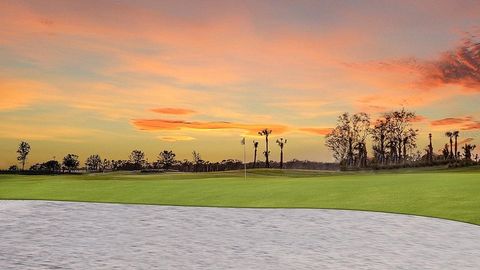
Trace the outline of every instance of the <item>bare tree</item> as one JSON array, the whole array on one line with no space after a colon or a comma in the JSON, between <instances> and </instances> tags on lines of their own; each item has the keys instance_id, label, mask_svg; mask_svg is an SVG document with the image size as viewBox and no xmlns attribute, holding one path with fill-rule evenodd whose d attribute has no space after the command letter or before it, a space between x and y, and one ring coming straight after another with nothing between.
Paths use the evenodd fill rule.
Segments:
<instances>
[{"instance_id":1,"label":"bare tree","mask_svg":"<svg viewBox=\"0 0 480 270\"><path fill-rule=\"evenodd\" d=\"M333 153L334 158L344 165L349 166L357 165L362 166L366 165L367 158L366 143L366 139L369 133L370 119L366 113L358 113L351 116L349 113L344 113L337 118L337 125L330 133L326 135L326 139L325 144Z\"/></svg>"},{"instance_id":2,"label":"bare tree","mask_svg":"<svg viewBox=\"0 0 480 270\"><path fill-rule=\"evenodd\" d=\"M268 139L269 136L272 132L273 131L268 129L264 129L260 131L257 133L261 136L265 136L266 146L264 153L266 160L266 168L269 168L269 154L270 154L268 142L269 142Z\"/></svg>"},{"instance_id":3,"label":"bare tree","mask_svg":"<svg viewBox=\"0 0 480 270\"><path fill-rule=\"evenodd\" d=\"M385 164L386 160L386 153L385 146L386 148L387 130L387 120L385 119L378 119L375 124L373 129L371 129L372 138L374 145L373 144L373 149L375 156L376 161L380 164Z\"/></svg>"},{"instance_id":4,"label":"bare tree","mask_svg":"<svg viewBox=\"0 0 480 270\"><path fill-rule=\"evenodd\" d=\"M388 127L387 139L390 150L390 161L397 163L403 161L407 159L407 149L413 149L416 147L415 143L418 130L411 128L412 123L416 116L414 112L407 111L403 108L400 110L391 112L384 114L384 118L387 119Z\"/></svg>"},{"instance_id":5,"label":"bare tree","mask_svg":"<svg viewBox=\"0 0 480 270\"><path fill-rule=\"evenodd\" d=\"M281 138L279 139L277 139L276 142L279 146L280 148L280 168L283 169L283 149L286 143L287 143L287 139Z\"/></svg>"},{"instance_id":6,"label":"bare tree","mask_svg":"<svg viewBox=\"0 0 480 270\"><path fill-rule=\"evenodd\" d=\"M24 169L28 154L30 153L31 148L28 142L22 141L19 145L17 152L18 153L17 160L21 162L22 166L22 170L24 170Z\"/></svg>"},{"instance_id":7,"label":"bare tree","mask_svg":"<svg viewBox=\"0 0 480 270\"><path fill-rule=\"evenodd\" d=\"M254 150L254 155L253 168L257 167L256 166L257 156L257 151L259 143L259 142L254 140L253 142Z\"/></svg>"}]
</instances>

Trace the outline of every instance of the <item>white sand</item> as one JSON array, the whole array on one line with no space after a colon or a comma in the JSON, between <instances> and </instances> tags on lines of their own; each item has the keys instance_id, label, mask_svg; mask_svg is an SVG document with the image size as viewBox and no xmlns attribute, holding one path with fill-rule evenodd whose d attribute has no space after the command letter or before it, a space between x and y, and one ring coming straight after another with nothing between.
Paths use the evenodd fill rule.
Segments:
<instances>
[{"instance_id":1,"label":"white sand","mask_svg":"<svg viewBox=\"0 0 480 270\"><path fill-rule=\"evenodd\" d=\"M355 211L292 209L247 209L153 206L86 203L27 201L0 201L0 269L7 269L480 269L480 226L438 219L403 215Z\"/></svg>"}]
</instances>

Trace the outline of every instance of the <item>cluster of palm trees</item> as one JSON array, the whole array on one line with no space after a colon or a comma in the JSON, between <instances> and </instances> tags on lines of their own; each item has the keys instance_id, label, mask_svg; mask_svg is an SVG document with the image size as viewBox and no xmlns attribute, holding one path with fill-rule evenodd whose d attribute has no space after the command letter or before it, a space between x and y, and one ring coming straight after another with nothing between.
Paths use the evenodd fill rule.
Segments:
<instances>
[{"instance_id":1,"label":"cluster of palm trees","mask_svg":"<svg viewBox=\"0 0 480 270\"><path fill-rule=\"evenodd\" d=\"M461 154L459 150L458 152L458 137L460 136L460 132L457 130L453 130L455 131L449 131L445 132L445 136L450 139L449 140L449 144L445 144L445 146L443 150L443 154L445 158L446 159L453 160L457 160L461 159ZM464 143L466 144L461 148L464 150L464 156L463 158L467 160L471 160L472 158L472 153L476 146L468 143Z\"/></svg>"},{"instance_id":2,"label":"cluster of palm trees","mask_svg":"<svg viewBox=\"0 0 480 270\"><path fill-rule=\"evenodd\" d=\"M270 154L269 147L269 136L274 132L270 129L266 128L258 132L259 135L265 137L265 150L263 153L265 157L265 167L268 168L270 167L270 162L269 158ZM276 140L277 145L280 147L280 168L283 169L283 149L284 147L287 143L287 139L284 138L280 138ZM257 160L257 151L259 143L259 142L254 140L253 142L254 150L254 167L256 166Z\"/></svg>"},{"instance_id":3,"label":"cluster of palm trees","mask_svg":"<svg viewBox=\"0 0 480 270\"><path fill-rule=\"evenodd\" d=\"M445 132L445 136L449 138L450 145L450 149L448 154L448 158L451 159L458 159L458 157L460 154L457 150L458 143L459 131L455 130L456 131L449 131ZM454 152L453 149L453 139L454 141Z\"/></svg>"}]
</instances>

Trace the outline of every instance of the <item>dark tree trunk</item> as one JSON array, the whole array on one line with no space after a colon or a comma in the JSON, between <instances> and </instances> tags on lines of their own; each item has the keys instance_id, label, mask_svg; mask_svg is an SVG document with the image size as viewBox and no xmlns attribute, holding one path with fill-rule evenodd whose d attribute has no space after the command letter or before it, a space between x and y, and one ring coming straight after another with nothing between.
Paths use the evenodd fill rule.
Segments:
<instances>
[{"instance_id":1,"label":"dark tree trunk","mask_svg":"<svg viewBox=\"0 0 480 270\"><path fill-rule=\"evenodd\" d=\"M353 160L352 138L350 136L349 141L347 163L348 166L352 166Z\"/></svg>"},{"instance_id":2,"label":"dark tree trunk","mask_svg":"<svg viewBox=\"0 0 480 270\"><path fill-rule=\"evenodd\" d=\"M283 169L283 147L281 148L280 159L280 168Z\"/></svg>"},{"instance_id":3,"label":"dark tree trunk","mask_svg":"<svg viewBox=\"0 0 480 270\"><path fill-rule=\"evenodd\" d=\"M269 156L268 141L268 134L266 137L266 150L265 154L266 160L266 168L269 168Z\"/></svg>"},{"instance_id":4,"label":"dark tree trunk","mask_svg":"<svg viewBox=\"0 0 480 270\"><path fill-rule=\"evenodd\" d=\"M380 156L381 154L380 160L381 158L380 163L383 164L384 164L385 160L385 154L384 139L385 139L383 134L381 134L380 141Z\"/></svg>"},{"instance_id":5,"label":"dark tree trunk","mask_svg":"<svg viewBox=\"0 0 480 270\"><path fill-rule=\"evenodd\" d=\"M455 136L455 144L454 148L455 150L455 154L454 155L455 159L458 159L458 155L457 144L457 140L458 136Z\"/></svg>"},{"instance_id":6,"label":"dark tree trunk","mask_svg":"<svg viewBox=\"0 0 480 270\"><path fill-rule=\"evenodd\" d=\"M454 154L453 156L453 144L451 136L450 139L450 158L453 158Z\"/></svg>"}]
</instances>

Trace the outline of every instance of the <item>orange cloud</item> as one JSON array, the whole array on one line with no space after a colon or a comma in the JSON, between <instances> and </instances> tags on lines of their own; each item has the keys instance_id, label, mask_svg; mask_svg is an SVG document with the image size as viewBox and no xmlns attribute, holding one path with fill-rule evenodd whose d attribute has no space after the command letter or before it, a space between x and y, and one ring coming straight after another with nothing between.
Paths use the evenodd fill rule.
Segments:
<instances>
[{"instance_id":1,"label":"orange cloud","mask_svg":"<svg viewBox=\"0 0 480 270\"><path fill-rule=\"evenodd\" d=\"M465 116L467 117L453 118L445 118L437 120L432 121L431 124L433 126L450 126L458 128L462 130L473 130L480 129L480 121L478 121L474 120L472 116Z\"/></svg>"},{"instance_id":2,"label":"orange cloud","mask_svg":"<svg viewBox=\"0 0 480 270\"><path fill-rule=\"evenodd\" d=\"M427 120L427 118L421 115L416 115L412 120L411 118L411 122L417 122L415 123L422 122L423 122Z\"/></svg>"},{"instance_id":3,"label":"orange cloud","mask_svg":"<svg viewBox=\"0 0 480 270\"><path fill-rule=\"evenodd\" d=\"M430 125L437 126L450 125L454 125L463 124L471 122L473 118L470 116L466 116L468 117L458 118L445 118L437 120L432 121Z\"/></svg>"},{"instance_id":4,"label":"orange cloud","mask_svg":"<svg viewBox=\"0 0 480 270\"><path fill-rule=\"evenodd\" d=\"M321 135L325 135L329 134L332 130L332 128L299 128L300 131L304 131L304 132L316 134Z\"/></svg>"},{"instance_id":5,"label":"orange cloud","mask_svg":"<svg viewBox=\"0 0 480 270\"><path fill-rule=\"evenodd\" d=\"M274 125L270 124L266 125L260 124L245 124L229 122L205 122L193 121L193 122L181 120L155 119L133 119L132 122L134 126L141 130L146 130L150 131L159 130L179 130L183 129L202 130L219 130L238 129L246 131L248 134L253 135L257 134L258 131L266 127L273 130L277 134L281 134L287 131L289 127L282 125Z\"/></svg>"},{"instance_id":6,"label":"orange cloud","mask_svg":"<svg viewBox=\"0 0 480 270\"><path fill-rule=\"evenodd\" d=\"M179 108L154 108L156 109L151 109L151 111L162 114L177 115L183 115L195 113L195 111L194 110Z\"/></svg>"}]
</instances>

